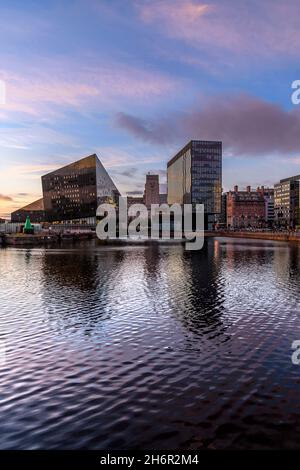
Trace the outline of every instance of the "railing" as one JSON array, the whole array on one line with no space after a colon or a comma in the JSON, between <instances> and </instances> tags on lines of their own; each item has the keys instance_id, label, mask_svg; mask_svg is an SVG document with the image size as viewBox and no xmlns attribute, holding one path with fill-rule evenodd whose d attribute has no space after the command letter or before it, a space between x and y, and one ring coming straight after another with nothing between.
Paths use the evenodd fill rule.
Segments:
<instances>
[{"instance_id":1,"label":"railing","mask_svg":"<svg viewBox=\"0 0 300 470\"><path fill-rule=\"evenodd\" d=\"M12 234L21 233L24 226L24 224L16 223L2 223L4 224L0 224L0 233L5 234ZM39 233L42 229L42 228L40 224L32 224L34 228L34 233Z\"/></svg>"},{"instance_id":2,"label":"railing","mask_svg":"<svg viewBox=\"0 0 300 470\"><path fill-rule=\"evenodd\" d=\"M79 225L71 224L53 224L48 227L48 229L49 233L62 234L71 233L69 234L84 233L91 233L95 232L95 225L83 225L77 224Z\"/></svg>"}]
</instances>

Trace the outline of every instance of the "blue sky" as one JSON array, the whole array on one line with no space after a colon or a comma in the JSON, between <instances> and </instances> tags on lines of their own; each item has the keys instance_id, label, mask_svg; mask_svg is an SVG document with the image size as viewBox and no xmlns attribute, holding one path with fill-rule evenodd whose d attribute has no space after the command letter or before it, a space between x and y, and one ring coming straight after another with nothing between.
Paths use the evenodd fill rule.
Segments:
<instances>
[{"instance_id":1,"label":"blue sky","mask_svg":"<svg viewBox=\"0 0 300 470\"><path fill-rule=\"evenodd\" d=\"M238 0L213 1L183 0L136 0L12 1L0 0L0 79L6 84L6 101L0 105L0 216L6 216L13 210L41 196L40 175L96 151L122 193L142 190L146 171L159 171L163 189L167 161L190 139L215 139L224 141L224 156L223 187L227 190L235 185L271 185L279 179L300 172L300 108L291 104L291 83L300 77L299 43L300 33L298 22L300 7L298 1L256 0L245 2Z\"/></svg>"}]
</instances>

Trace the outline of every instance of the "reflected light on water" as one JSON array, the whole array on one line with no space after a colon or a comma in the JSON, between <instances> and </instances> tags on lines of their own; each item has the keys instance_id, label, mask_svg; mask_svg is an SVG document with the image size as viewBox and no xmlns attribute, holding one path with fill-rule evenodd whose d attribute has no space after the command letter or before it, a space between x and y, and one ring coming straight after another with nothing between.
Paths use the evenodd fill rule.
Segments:
<instances>
[{"instance_id":1,"label":"reflected light on water","mask_svg":"<svg viewBox=\"0 0 300 470\"><path fill-rule=\"evenodd\" d=\"M0 249L1 306L0 315L1 328L0 341L5 341L5 360L0 369L1 416L0 427L0 449L65 448L116 449L140 448L145 449L254 448L298 447L300 369L291 362L291 343L300 338L299 320L300 252L298 246L281 243L224 239L209 240L200 252L187 252L182 246L122 247L118 248L100 247L91 243L59 249Z\"/></svg>"}]
</instances>

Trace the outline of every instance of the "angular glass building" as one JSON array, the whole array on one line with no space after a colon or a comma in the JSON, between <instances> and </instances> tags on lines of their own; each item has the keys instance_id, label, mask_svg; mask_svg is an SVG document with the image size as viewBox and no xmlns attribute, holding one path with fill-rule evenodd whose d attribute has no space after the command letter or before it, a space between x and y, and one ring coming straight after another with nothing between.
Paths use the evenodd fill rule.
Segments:
<instances>
[{"instance_id":1,"label":"angular glass building","mask_svg":"<svg viewBox=\"0 0 300 470\"><path fill-rule=\"evenodd\" d=\"M167 167L168 197L168 204L178 203L181 204L204 204L205 218L205 229L212 229L216 221L216 217L221 213L222 171L222 142L216 141L208 141L192 140L169 161Z\"/></svg>"},{"instance_id":2,"label":"angular glass building","mask_svg":"<svg viewBox=\"0 0 300 470\"><path fill-rule=\"evenodd\" d=\"M46 221L46 217L44 209L44 203L43 198L38 200L13 212L11 215L11 223L25 223L27 217L29 217L32 223L40 223Z\"/></svg>"},{"instance_id":3,"label":"angular glass building","mask_svg":"<svg viewBox=\"0 0 300 470\"><path fill-rule=\"evenodd\" d=\"M102 203L117 203L117 199L120 193L95 153L87 157L66 166L43 176L42 181L44 207L48 222L56 222L66 221L80 223L92 223L96 221L96 211L98 206Z\"/></svg>"}]
</instances>

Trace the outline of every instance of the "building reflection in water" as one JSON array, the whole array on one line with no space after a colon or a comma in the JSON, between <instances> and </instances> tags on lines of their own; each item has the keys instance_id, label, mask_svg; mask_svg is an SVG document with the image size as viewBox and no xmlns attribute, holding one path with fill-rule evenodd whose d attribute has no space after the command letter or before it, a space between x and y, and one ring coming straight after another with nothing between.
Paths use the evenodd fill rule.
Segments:
<instances>
[{"instance_id":1,"label":"building reflection in water","mask_svg":"<svg viewBox=\"0 0 300 470\"><path fill-rule=\"evenodd\" d=\"M60 327L64 329L82 327L84 334L91 334L92 330L104 320L109 319L112 311L107 301L107 294L110 285L115 275L116 269L125 257L123 251L100 252L93 248L88 249L83 245L83 249L77 249L45 250L42 256L42 271L43 275L42 282L43 304L49 320L56 329Z\"/></svg>"},{"instance_id":2,"label":"building reflection in water","mask_svg":"<svg viewBox=\"0 0 300 470\"><path fill-rule=\"evenodd\" d=\"M299 369L292 364L290 356L292 340L299 339L299 248L290 244L223 239L208 240L200 252L186 252L182 246L138 247L106 247L71 245L66 249L0 250L1 299L0 321L7 345L7 366L1 370L1 448L16 448L165 449L220 448L299 447Z\"/></svg>"},{"instance_id":3,"label":"building reflection in water","mask_svg":"<svg viewBox=\"0 0 300 470\"><path fill-rule=\"evenodd\" d=\"M171 316L170 325L175 319L178 323L176 327L183 327L189 334L206 335L209 330L222 332L223 326L222 320L223 282L219 275L220 263L218 243L208 242L200 252L188 252L181 246L162 246L115 248L96 248L86 249L46 250L42 256L43 288L44 308L55 328L75 328L77 323L82 325L86 334L91 334L91 330L109 318L122 314L122 322L128 313L137 323L146 321L147 315L160 317Z\"/></svg>"}]
</instances>

